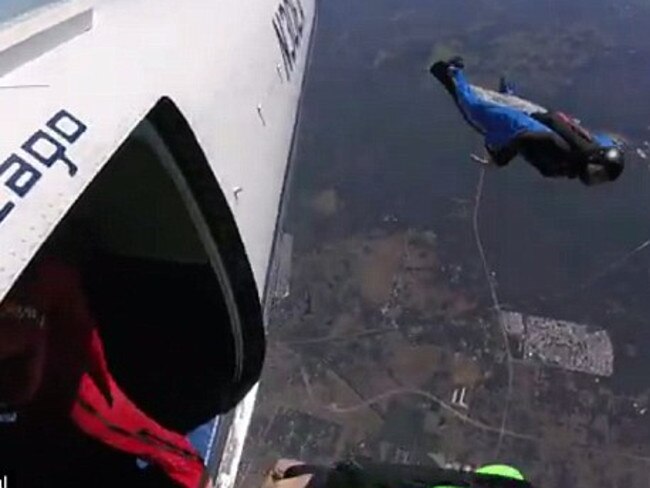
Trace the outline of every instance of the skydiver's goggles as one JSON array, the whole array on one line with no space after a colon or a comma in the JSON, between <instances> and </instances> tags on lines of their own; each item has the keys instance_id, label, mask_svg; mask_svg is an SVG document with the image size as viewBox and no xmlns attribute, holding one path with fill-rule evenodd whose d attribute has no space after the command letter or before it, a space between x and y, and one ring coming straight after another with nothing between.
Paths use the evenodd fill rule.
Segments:
<instances>
[{"instance_id":1,"label":"skydiver's goggles","mask_svg":"<svg viewBox=\"0 0 650 488\"><path fill-rule=\"evenodd\" d=\"M599 148L591 152L587 157L586 163L581 173L580 177L583 182L588 185L593 185L613 181L619 177L623 170L624 166L624 153L619 147L607 147L605 148Z\"/></svg>"},{"instance_id":2,"label":"skydiver's goggles","mask_svg":"<svg viewBox=\"0 0 650 488\"><path fill-rule=\"evenodd\" d=\"M283 473L282 479L296 478L303 475L312 475L311 480L304 488L430 488L442 487L473 488L533 488L531 484L525 480L498 475L478 472L470 472L426 466L388 464L378 463L367 463L347 462L328 467L303 464L292 466Z\"/></svg>"}]
</instances>

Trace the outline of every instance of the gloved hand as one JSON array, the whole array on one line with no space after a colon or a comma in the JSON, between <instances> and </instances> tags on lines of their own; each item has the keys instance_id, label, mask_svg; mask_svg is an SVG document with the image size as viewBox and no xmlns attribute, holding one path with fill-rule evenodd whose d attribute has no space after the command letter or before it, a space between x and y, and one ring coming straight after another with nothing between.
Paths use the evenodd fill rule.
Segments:
<instances>
[{"instance_id":1,"label":"gloved hand","mask_svg":"<svg viewBox=\"0 0 650 488\"><path fill-rule=\"evenodd\" d=\"M292 469L300 466L304 466L304 463L295 460L285 459L281 459L276 464L268 473L262 486L262 488L311 488L313 476L311 473L293 477L286 471Z\"/></svg>"}]
</instances>

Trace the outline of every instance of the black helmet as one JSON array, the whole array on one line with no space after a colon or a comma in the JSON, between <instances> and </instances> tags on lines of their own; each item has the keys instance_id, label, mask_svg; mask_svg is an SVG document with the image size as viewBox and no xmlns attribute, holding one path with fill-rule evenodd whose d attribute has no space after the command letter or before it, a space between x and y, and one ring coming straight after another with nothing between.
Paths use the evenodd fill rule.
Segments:
<instances>
[{"instance_id":1,"label":"black helmet","mask_svg":"<svg viewBox=\"0 0 650 488\"><path fill-rule=\"evenodd\" d=\"M580 179L584 183L591 186L597 184L616 180L623 172L625 159L623 150L615 146L610 147L604 147L596 149L590 152L587 157L586 163L580 172Z\"/></svg>"}]
</instances>

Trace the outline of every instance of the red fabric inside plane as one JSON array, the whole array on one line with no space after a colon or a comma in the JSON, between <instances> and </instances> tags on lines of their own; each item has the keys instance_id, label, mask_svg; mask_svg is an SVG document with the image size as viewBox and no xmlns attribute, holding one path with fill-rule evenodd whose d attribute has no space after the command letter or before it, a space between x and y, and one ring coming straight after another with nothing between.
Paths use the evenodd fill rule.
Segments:
<instances>
[{"instance_id":1,"label":"red fabric inside plane","mask_svg":"<svg viewBox=\"0 0 650 488\"><path fill-rule=\"evenodd\" d=\"M46 261L26 276L3 304L3 308L18 312L0 314L0 343L4 344L0 378L24 378L29 380L21 383L0 381L0 394L9 399L20 398L25 406L18 409L22 425L33 430L40 422L48 432L57 424L65 426L71 419L73 425L93 438L115 449L145 459L159 467L181 487L198 488L203 472L203 461L184 436L167 430L138 409L123 393L110 374L104 355L104 349L94 321L87 306L79 276L72 266L56 261ZM33 318L45 316L44 326Z\"/></svg>"}]
</instances>

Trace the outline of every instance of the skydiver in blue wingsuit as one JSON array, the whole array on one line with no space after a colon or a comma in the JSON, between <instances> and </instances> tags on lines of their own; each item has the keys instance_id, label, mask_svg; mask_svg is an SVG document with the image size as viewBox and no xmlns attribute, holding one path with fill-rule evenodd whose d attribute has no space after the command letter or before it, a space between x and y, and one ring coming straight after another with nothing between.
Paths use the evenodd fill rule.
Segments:
<instances>
[{"instance_id":1,"label":"skydiver in blue wingsuit","mask_svg":"<svg viewBox=\"0 0 650 488\"><path fill-rule=\"evenodd\" d=\"M501 167L507 165L518 153L546 177L579 178L582 183L589 186L616 180L624 169L624 153L620 143L607 134L591 134L574 119L560 112L553 112L531 102L515 96L513 88L502 77L498 93L469 84L463 71L464 65L462 58L456 57L446 61L438 61L431 66L430 71L443 85L452 96L466 121L485 137L485 148L489 157L487 162Z\"/></svg>"}]
</instances>

